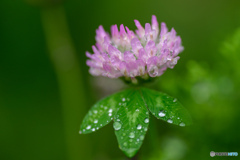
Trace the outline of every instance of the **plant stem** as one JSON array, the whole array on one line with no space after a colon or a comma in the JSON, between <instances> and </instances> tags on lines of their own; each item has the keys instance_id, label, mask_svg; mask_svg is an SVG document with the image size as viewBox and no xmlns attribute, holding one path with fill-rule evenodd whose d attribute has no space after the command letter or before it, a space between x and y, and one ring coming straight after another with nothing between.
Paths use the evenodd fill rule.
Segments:
<instances>
[{"instance_id":1,"label":"plant stem","mask_svg":"<svg viewBox=\"0 0 240 160\"><path fill-rule=\"evenodd\" d=\"M68 155L68 160L92 159L90 158L91 152L90 146L87 142L86 135L85 137L78 135L79 129L80 121L83 117L86 109L86 98L84 90L83 77L81 77L81 71L76 57L76 53L72 43L67 24L65 14L64 8L60 6L56 6L49 8L44 8L41 10L41 14L43 26L49 51L49 55L55 69L60 90L61 99L62 103L62 109L65 131L66 142Z\"/></svg>"}]
</instances>

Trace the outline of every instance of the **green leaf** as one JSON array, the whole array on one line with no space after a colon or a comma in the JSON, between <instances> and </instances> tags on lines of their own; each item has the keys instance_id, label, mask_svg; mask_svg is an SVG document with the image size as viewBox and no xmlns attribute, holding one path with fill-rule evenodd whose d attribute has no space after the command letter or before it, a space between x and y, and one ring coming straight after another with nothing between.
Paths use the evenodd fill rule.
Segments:
<instances>
[{"instance_id":1,"label":"green leaf","mask_svg":"<svg viewBox=\"0 0 240 160\"><path fill-rule=\"evenodd\" d=\"M144 102L138 89L130 89L122 93L121 97L118 97L119 104L121 104L115 116L114 117L114 122L113 126L115 130L115 134L116 134L120 149L129 157L133 157L137 152L141 146L148 128L149 120L149 114Z\"/></svg>"},{"instance_id":2,"label":"green leaf","mask_svg":"<svg viewBox=\"0 0 240 160\"><path fill-rule=\"evenodd\" d=\"M111 121L116 113L116 107L118 107L118 101L116 101L115 97L119 97L122 93L123 92L118 92L118 93L111 95L97 102L89 111L85 117L80 128L80 133L86 134L89 133L93 132L101 128L111 122Z\"/></svg>"},{"instance_id":3,"label":"green leaf","mask_svg":"<svg viewBox=\"0 0 240 160\"><path fill-rule=\"evenodd\" d=\"M173 124L178 125L183 127L184 126L190 125L192 122L191 118L187 111L180 103L176 98L171 97L164 93L159 92L145 88L142 88L140 89L145 102L146 103L148 108L153 115L159 119L166 121Z\"/></svg>"}]
</instances>

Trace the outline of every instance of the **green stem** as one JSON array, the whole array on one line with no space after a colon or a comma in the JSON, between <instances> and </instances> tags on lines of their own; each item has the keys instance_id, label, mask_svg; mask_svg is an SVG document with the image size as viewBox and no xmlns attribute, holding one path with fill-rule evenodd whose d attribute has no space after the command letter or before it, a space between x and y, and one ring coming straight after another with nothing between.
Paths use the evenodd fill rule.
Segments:
<instances>
[{"instance_id":1,"label":"green stem","mask_svg":"<svg viewBox=\"0 0 240 160\"><path fill-rule=\"evenodd\" d=\"M91 153L90 146L86 137L81 136L78 134L79 130L80 121L83 117L86 110L86 96L84 90L83 77L81 77L81 71L79 65L77 61L75 50L72 43L67 24L64 9L60 6L56 6L58 7L45 8L41 10L42 21L47 43L49 50L50 58L54 66L56 72L60 90L65 131L67 149L69 157L66 159L70 160L91 159L90 157Z\"/></svg>"}]
</instances>

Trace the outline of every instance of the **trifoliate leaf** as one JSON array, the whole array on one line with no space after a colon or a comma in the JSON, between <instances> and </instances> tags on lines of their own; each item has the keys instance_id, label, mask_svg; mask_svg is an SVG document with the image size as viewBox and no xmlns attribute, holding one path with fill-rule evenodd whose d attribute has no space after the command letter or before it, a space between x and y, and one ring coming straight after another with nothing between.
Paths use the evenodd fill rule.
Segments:
<instances>
[{"instance_id":1,"label":"trifoliate leaf","mask_svg":"<svg viewBox=\"0 0 240 160\"><path fill-rule=\"evenodd\" d=\"M148 108L152 114L156 117L169 123L175 124L184 127L182 126L190 125L192 122L191 118L187 111L180 103L176 98L171 97L168 95L164 93L159 92L145 88L141 88L140 91L141 89L142 96Z\"/></svg>"}]
</instances>

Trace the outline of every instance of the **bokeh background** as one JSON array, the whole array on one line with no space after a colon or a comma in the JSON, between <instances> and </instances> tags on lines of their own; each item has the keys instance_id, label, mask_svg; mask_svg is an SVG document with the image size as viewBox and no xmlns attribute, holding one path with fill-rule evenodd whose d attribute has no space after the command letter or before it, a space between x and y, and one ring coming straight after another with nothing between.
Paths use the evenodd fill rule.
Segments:
<instances>
[{"instance_id":1,"label":"bokeh background","mask_svg":"<svg viewBox=\"0 0 240 160\"><path fill-rule=\"evenodd\" d=\"M143 24L151 21L151 15L155 14L159 21L165 21L169 28L174 27L181 37L185 48L178 63L173 70L169 70L155 83L150 86L178 98L189 111L192 116L194 125L184 128L168 124L164 122L151 117L150 129L136 159L147 160L201 160L212 159L209 155L210 151L221 152L240 152L240 31L240 0L173 0L169 1L157 0L123 0L119 1L75 0L62 1L58 0L0 0L0 142L0 160L128 160L118 148L117 141L111 124L95 133L87 135L79 135L78 130L81 122L88 109L100 98L126 87L121 81L102 78L92 77L88 72L88 68L85 64L85 50L91 51L91 47L95 42L95 30L101 23L108 32L112 24L126 24L130 29L135 30L133 19L138 19ZM236 159L240 157L215 157L215 159Z\"/></svg>"}]
</instances>

